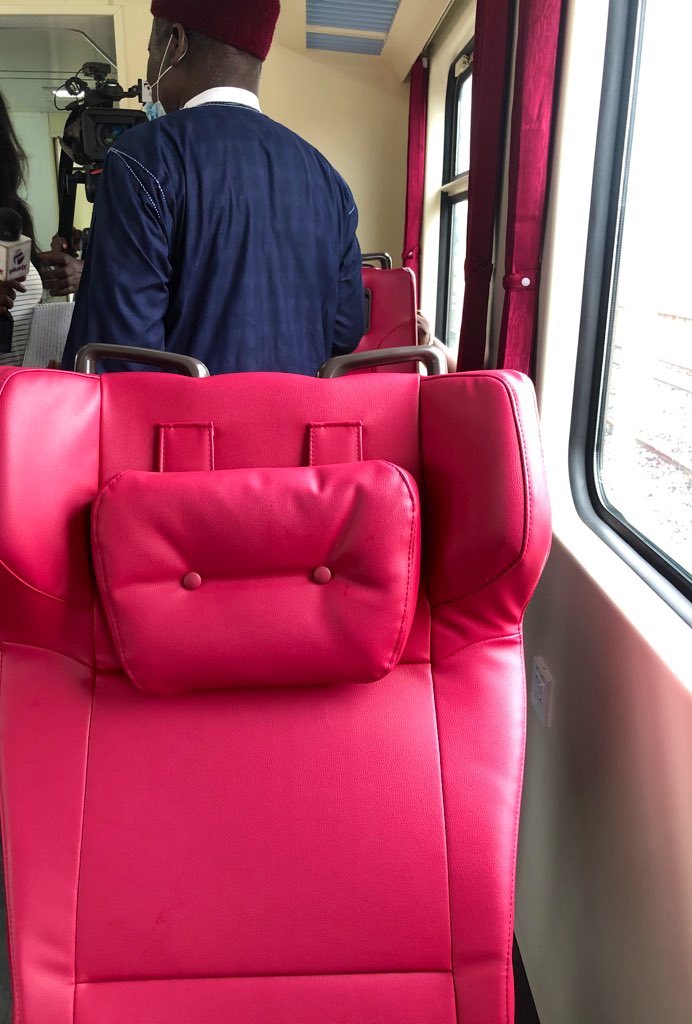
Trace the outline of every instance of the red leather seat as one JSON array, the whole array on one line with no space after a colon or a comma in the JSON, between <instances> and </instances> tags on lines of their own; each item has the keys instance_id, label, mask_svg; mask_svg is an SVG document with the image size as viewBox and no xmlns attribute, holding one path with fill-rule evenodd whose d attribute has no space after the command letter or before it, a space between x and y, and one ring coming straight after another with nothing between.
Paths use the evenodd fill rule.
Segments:
<instances>
[{"instance_id":1,"label":"red leather seat","mask_svg":"<svg viewBox=\"0 0 692 1024\"><path fill-rule=\"evenodd\" d=\"M550 525L532 386L518 374L493 372L434 378L371 375L328 381L276 375L241 375L197 381L150 373L89 377L48 371L0 370L0 775L15 1021L30 1024L503 1024L513 1019L511 972L515 861L525 728L522 616L548 553Z\"/></svg>"},{"instance_id":2,"label":"red leather seat","mask_svg":"<svg viewBox=\"0 0 692 1024\"><path fill-rule=\"evenodd\" d=\"M409 269L379 269L363 266L363 278L369 316L366 333L356 351L361 352L407 346L418 345L417 326L417 294L415 274ZM403 364L393 369L398 372L416 372L415 364ZM393 368L389 366L384 372L392 372ZM363 372L377 372L371 369Z\"/></svg>"},{"instance_id":3,"label":"red leather seat","mask_svg":"<svg viewBox=\"0 0 692 1024\"><path fill-rule=\"evenodd\" d=\"M357 351L370 351L378 349L417 345L417 300L415 274L409 269L378 269L365 266L363 270L364 287L369 296L370 315L366 333Z\"/></svg>"}]
</instances>

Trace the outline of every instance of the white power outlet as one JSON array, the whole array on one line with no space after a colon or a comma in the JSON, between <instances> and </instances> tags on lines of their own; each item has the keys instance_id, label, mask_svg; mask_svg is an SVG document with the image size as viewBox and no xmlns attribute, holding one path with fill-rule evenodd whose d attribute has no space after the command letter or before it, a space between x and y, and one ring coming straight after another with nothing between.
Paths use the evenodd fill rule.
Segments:
<instances>
[{"instance_id":1,"label":"white power outlet","mask_svg":"<svg viewBox=\"0 0 692 1024\"><path fill-rule=\"evenodd\" d=\"M543 659L538 655L534 660L530 695L531 703L544 727L548 728L551 723L551 709L553 685L553 679Z\"/></svg>"}]
</instances>

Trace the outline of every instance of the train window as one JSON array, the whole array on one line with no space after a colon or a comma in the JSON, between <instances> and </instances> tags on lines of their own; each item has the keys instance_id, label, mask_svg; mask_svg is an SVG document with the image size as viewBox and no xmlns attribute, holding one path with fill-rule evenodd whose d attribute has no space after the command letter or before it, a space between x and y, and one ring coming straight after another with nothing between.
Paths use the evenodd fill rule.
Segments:
<instances>
[{"instance_id":1,"label":"train window","mask_svg":"<svg viewBox=\"0 0 692 1024\"><path fill-rule=\"evenodd\" d=\"M447 104L444 173L442 188L441 247L437 333L454 352L458 351L465 287L465 268L471 135L471 121L473 46L471 42L450 68Z\"/></svg>"},{"instance_id":2,"label":"train window","mask_svg":"<svg viewBox=\"0 0 692 1024\"><path fill-rule=\"evenodd\" d=\"M463 56L457 65L456 92L455 103L456 109L455 166L454 170L455 176L468 175L470 164L471 127L472 69L472 54Z\"/></svg>"},{"instance_id":3,"label":"train window","mask_svg":"<svg viewBox=\"0 0 692 1024\"><path fill-rule=\"evenodd\" d=\"M606 60L606 76L598 151L582 342L589 350L589 335L593 333L591 402L585 438L587 488L592 506L604 524L689 600L692 595L692 301L689 239L692 234L692 199L689 188L690 152L685 125L690 87L686 43L692 33L692 9L671 0L635 3L612 0L609 50L613 61ZM590 304L589 294L600 258L600 297ZM613 65L618 69L625 89L614 102ZM586 397L584 382L577 381L577 401ZM611 185L610 207L599 198ZM579 432L579 414L575 409L576 436Z\"/></svg>"}]
</instances>

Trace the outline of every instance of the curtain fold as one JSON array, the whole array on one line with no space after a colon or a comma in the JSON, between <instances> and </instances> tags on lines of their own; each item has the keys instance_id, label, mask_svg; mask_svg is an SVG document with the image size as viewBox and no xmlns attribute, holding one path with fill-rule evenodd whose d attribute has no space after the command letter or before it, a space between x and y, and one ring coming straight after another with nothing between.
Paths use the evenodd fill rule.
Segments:
<instances>
[{"instance_id":1,"label":"curtain fold","mask_svg":"<svg viewBox=\"0 0 692 1024\"><path fill-rule=\"evenodd\" d=\"M482 369L485 357L490 286L493 272L493 255L496 216L503 161L506 83L511 56L514 0L478 0L477 7L472 88L471 145L467 247L465 270L466 281L460 342L459 370Z\"/></svg>"},{"instance_id":2,"label":"curtain fold","mask_svg":"<svg viewBox=\"0 0 692 1024\"><path fill-rule=\"evenodd\" d=\"M500 337L498 368L518 370L529 375L533 372L543 243L548 199L548 179L551 151L558 57L563 0L521 0L519 20L509 177L509 199L504 287L506 292Z\"/></svg>"},{"instance_id":3,"label":"curtain fold","mask_svg":"<svg viewBox=\"0 0 692 1024\"><path fill-rule=\"evenodd\" d=\"M410 88L407 195L404 246L402 256L402 265L413 270L419 283L421 247L421 238L424 207L428 96L428 74L427 61L421 56L414 65L411 73Z\"/></svg>"}]
</instances>

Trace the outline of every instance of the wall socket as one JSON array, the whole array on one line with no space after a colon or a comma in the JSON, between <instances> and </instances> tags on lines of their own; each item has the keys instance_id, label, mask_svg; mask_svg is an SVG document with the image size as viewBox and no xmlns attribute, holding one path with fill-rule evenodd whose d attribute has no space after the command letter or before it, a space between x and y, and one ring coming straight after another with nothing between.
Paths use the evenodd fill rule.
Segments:
<instances>
[{"instance_id":1,"label":"wall socket","mask_svg":"<svg viewBox=\"0 0 692 1024\"><path fill-rule=\"evenodd\" d=\"M530 695L531 704L536 712L542 725L547 729L551 723L551 709L554 681L542 657L538 656L534 658Z\"/></svg>"}]
</instances>

